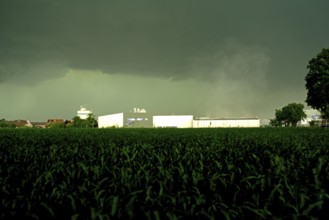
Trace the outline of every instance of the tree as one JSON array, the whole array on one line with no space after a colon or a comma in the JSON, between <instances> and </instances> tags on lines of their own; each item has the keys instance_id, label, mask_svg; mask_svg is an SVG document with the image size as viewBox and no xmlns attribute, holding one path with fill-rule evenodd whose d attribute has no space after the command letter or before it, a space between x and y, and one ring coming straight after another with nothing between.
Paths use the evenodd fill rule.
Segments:
<instances>
[{"instance_id":1,"label":"tree","mask_svg":"<svg viewBox=\"0 0 329 220\"><path fill-rule=\"evenodd\" d=\"M293 103L291 103L279 110L276 109L275 115L275 119L272 119L270 122L271 125L276 127L280 127L283 125L287 127L291 126L296 127L298 122L307 117L306 116L306 115L304 111L303 112L304 106L303 104Z\"/></svg>"},{"instance_id":2,"label":"tree","mask_svg":"<svg viewBox=\"0 0 329 220\"><path fill-rule=\"evenodd\" d=\"M97 120L96 120L92 114L89 114L87 119L82 119L78 116L73 117L73 123L72 127L79 128L97 128L98 126Z\"/></svg>"},{"instance_id":3,"label":"tree","mask_svg":"<svg viewBox=\"0 0 329 220\"><path fill-rule=\"evenodd\" d=\"M17 127L13 124L8 122L4 119L0 119L0 128L14 128Z\"/></svg>"},{"instance_id":4,"label":"tree","mask_svg":"<svg viewBox=\"0 0 329 220\"><path fill-rule=\"evenodd\" d=\"M276 127L282 127L283 123L284 125L283 113L282 115L282 110L277 110L276 108L275 113L275 118L270 120L270 125Z\"/></svg>"},{"instance_id":5,"label":"tree","mask_svg":"<svg viewBox=\"0 0 329 220\"><path fill-rule=\"evenodd\" d=\"M97 121L92 114L89 114L87 120L86 118L87 124L88 124L90 128L97 128L98 126L98 122Z\"/></svg>"},{"instance_id":6,"label":"tree","mask_svg":"<svg viewBox=\"0 0 329 220\"><path fill-rule=\"evenodd\" d=\"M81 120L79 116L76 116L72 118L73 122L73 127L79 127L77 128L82 127L82 121L83 123L82 118Z\"/></svg>"},{"instance_id":7,"label":"tree","mask_svg":"<svg viewBox=\"0 0 329 220\"><path fill-rule=\"evenodd\" d=\"M314 58L311 59L307 67L309 70L305 78L306 84L305 84L307 91L307 96L306 103L313 108L321 112L322 118L327 119L329 118L329 48L323 48L321 52Z\"/></svg>"}]
</instances>

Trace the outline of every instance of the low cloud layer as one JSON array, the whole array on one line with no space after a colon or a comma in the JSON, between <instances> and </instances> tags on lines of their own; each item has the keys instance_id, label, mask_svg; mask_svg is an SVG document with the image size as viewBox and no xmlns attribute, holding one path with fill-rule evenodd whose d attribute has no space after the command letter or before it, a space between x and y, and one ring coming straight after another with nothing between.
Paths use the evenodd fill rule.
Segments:
<instances>
[{"instance_id":1,"label":"low cloud layer","mask_svg":"<svg viewBox=\"0 0 329 220\"><path fill-rule=\"evenodd\" d=\"M199 88L210 87L205 91L198 92L206 97L199 102L207 111L221 114L237 109L236 114L258 114L259 110L270 112L263 107L265 102L269 108L284 104L287 98L292 101L305 101L304 84L307 62L324 47L328 47L329 28L325 28L329 19L329 1L320 0L315 3L307 0L295 1L277 1L265 2L260 0L242 1L204 1L190 0L176 1L172 0L164 1L143 0L139 1L79 0L0 0L0 87L17 86L29 88L41 86L51 80L66 79L70 71L88 71L96 76L99 72L120 77L135 77L146 80L162 80L169 83L184 82L196 83L196 92ZM2 106L6 106L5 99L0 99ZM274 94L285 93L283 98ZM155 87L153 93L160 93ZM49 91L49 96L57 97Z\"/></svg>"}]
</instances>

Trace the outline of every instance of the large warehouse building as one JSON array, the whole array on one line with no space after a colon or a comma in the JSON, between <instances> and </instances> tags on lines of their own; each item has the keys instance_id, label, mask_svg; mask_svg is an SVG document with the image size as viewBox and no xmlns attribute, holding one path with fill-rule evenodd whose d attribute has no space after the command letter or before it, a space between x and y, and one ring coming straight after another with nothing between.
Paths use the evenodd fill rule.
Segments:
<instances>
[{"instance_id":1,"label":"large warehouse building","mask_svg":"<svg viewBox=\"0 0 329 220\"><path fill-rule=\"evenodd\" d=\"M101 116L98 117L98 128L119 127L126 127L165 128L211 128L224 127L222 128L231 127L260 127L260 118L194 118L193 115L153 115L145 111L147 110L135 108L133 112L119 113Z\"/></svg>"},{"instance_id":2,"label":"large warehouse building","mask_svg":"<svg viewBox=\"0 0 329 220\"><path fill-rule=\"evenodd\" d=\"M118 127L116 128L125 127L153 127L153 116L145 111L145 109L141 109L135 108L133 112L125 112L107 115L101 116L98 117L98 126L99 128Z\"/></svg>"},{"instance_id":3,"label":"large warehouse building","mask_svg":"<svg viewBox=\"0 0 329 220\"><path fill-rule=\"evenodd\" d=\"M260 119L258 118L199 118L193 120L193 128L208 128L225 127L223 128L230 127L260 127Z\"/></svg>"},{"instance_id":4,"label":"large warehouse building","mask_svg":"<svg viewBox=\"0 0 329 220\"><path fill-rule=\"evenodd\" d=\"M163 115L161 116L153 116L153 127L158 128L174 127L177 128L189 128L193 127L193 115Z\"/></svg>"}]
</instances>

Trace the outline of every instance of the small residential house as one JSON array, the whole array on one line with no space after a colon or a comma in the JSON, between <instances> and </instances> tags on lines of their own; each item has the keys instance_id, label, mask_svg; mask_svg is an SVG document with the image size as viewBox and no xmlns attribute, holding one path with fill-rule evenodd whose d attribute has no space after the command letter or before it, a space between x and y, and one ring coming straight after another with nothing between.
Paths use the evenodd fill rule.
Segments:
<instances>
[{"instance_id":1,"label":"small residential house","mask_svg":"<svg viewBox=\"0 0 329 220\"><path fill-rule=\"evenodd\" d=\"M16 128L29 127L33 127L32 123L28 120L23 120L19 119L19 120L8 121L9 123L14 124Z\"/></svg>"}]
</instances>

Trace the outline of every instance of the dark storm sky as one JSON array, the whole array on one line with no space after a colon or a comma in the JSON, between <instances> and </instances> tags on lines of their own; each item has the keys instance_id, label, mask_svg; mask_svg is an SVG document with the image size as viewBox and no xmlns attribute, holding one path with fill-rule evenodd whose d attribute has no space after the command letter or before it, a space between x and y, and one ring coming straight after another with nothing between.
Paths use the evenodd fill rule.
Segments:
<instances>
[{"instance_id":1,"label":"dark storm sky","mask_svg":"<svg viewBox=\"0 0 329 220\"><path fill-rule=\"evenodd\" d=\"M100 115L131 110L135 107L145 108L151 112L162 114L192 114L196 116L217 116L230 117L257 116L263 118L272 118L275 110L293 101L305 104L306 94L304 78L307 72L306 68L308 61L324 48L329 47L329 0L312 1L308 0L275 1L253 0L247 1L201 0L140 0L136 1L121 0L0 0L0 118L15 119L46 120L53 117L72 118L81 104L86 104L96 115Z\"/></svg>"}]
</instances>

